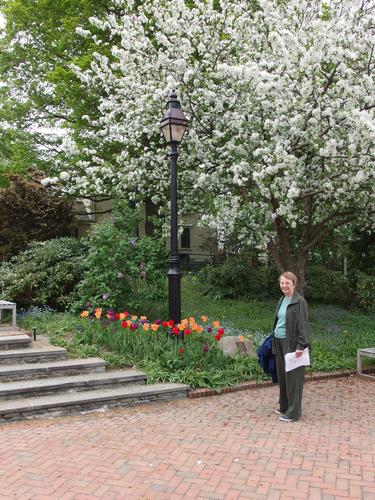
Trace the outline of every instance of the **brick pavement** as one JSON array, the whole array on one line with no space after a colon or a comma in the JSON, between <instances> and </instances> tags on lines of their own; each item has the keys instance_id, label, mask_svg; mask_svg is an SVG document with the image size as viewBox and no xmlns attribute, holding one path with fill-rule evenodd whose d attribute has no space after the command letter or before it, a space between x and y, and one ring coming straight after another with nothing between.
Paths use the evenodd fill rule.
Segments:
<instances>
[{"instance_id":1,"label":"brick pavement","mask_svg":"<svg viewBox=\"0 0 375 500\"><path fill-rule=\"evenodd\" d=\"M324 500L351 499L375 500L375 382L355 377L310 382L305 385L304 416L298 423L280 423L272 410L276 406L277 390L275 386L205 398L119 409L79 416L7 424L0 427L0 499L7 499L142 499L226 499L320 499Z\"/></svg>"}]
</instances>

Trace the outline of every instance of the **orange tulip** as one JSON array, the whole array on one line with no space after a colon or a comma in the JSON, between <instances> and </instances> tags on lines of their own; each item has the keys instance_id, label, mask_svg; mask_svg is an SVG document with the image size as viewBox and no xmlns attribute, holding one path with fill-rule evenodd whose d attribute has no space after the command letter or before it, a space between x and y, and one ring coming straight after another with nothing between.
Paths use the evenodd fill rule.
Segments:
<instances>
[{"instance_id":1,"label":"orange tulip","mask_svg":"<svg viewBox=\"0 0 375 500\"><path fill-rule=\"evenodd\" d=\"M151 328L153 331L157 331L159 327L159 325L154 323L151 325Z\"/></svg>"},{"instance_id":2,"label":"orange tulip","mask_svg":"<svg viewBox=\"0 0 375 500\"><path fill-rule=\"evenodd\" d=\"M204 322L204 323L208 321L208 316L203 315L201 318L202 322Z\"/></svg>"},{"instance_id":3,"label":"orange tulip","mask_svg":"<svg viewBox=\"0 0 375 500\"><path fill-rule=\"evenodd\" d=\"M214 327L215 328L219 328L220 324L220 322L218 321L213 321L212 323Z\"/></svg>"},{"instance_id":4,"label":"orange tulip","mask_svg":"<svg viewBox=\"0 0 375 500\"><path fill-rule=\"evenodd\" d=\"M143 325L143 329L146 331L148 331L150 329L150 325L148 323L144 323Z\"/></svg>"},{"instance_id":5,"label":"orange tulip","mask_svg":"<svg viewBox=\"0 0 375 500\"><path fill-rule=\"evenodd\" d=\"M85 318L89 316L89 311L85 311L87 310L83 311L80 313L80 317Z\"/></svg>"},{"instance_id":6,"label":"orange tulip","mask_svg":"<svg viewBox=\"0 0 375 500\"><path fill-rule=\"evenodd\" d=\"M102 308L99 308L95 309L95 310L94 314L97 319L100 319L102 314Z\"/></svg>"}]
</instances>

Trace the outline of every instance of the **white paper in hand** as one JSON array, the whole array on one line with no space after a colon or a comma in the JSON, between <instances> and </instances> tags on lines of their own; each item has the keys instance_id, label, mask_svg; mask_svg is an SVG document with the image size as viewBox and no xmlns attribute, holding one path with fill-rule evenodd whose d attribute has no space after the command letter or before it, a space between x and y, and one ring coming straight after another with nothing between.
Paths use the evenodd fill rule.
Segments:
<instances>
[{"instance_id":1,"label":"white paper in hand","mask_svg":"<svg viewBox=\"0 0 375 500\"><path fill-rule=\"evenodd\" d=\"M308 347L304 349L303 353L300 357L296 357L295 352L285 354L285 371L288 372L293 370L301 366L309 366L310 364L309 348Z\"/></svg>"}]
</instances>

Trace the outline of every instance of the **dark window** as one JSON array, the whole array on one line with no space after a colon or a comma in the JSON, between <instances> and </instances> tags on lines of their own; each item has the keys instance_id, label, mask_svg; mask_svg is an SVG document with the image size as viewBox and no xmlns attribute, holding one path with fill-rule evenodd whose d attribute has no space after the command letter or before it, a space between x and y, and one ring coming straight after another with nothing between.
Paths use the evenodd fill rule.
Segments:
<instances>
[{"instance_id":1,"label":"dark window","mask_svg":"<svg viewBox=\"0 0 375 500\"><path fill-rule=\"evenodd\" d=\"M184 228L181 237L181 248L190 248L190 228Z\"/></svg>"}]
</instances>

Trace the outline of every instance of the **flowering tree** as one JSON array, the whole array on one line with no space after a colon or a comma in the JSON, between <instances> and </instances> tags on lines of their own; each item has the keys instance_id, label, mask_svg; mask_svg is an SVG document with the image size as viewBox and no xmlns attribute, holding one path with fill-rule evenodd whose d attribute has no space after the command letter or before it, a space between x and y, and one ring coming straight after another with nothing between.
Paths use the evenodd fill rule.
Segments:
<instances>
[{"instance_id":1,"label":"flowering tree","mask_svg":"<svg viewBox=\"0 0 375 500\"><path fill-rule=\"evenodd\" d=\"M244 0L222 1L204 0L184 1L144 0L139 8L135 1L113 0L121 13L101 19L91 18L96 44L101 45L98 32L102 31L104 40L114 40L108 50L96 55L89 70L74 69L88 90L99 96L99 117L84 116L88 126L81 133L87 147L78 149L71 143L69 161L75 165L67 170L61 162L54 181L61 179L72 193L114 193L141 201L150 198L164 211L169 187L169 166L157 122L164 112L166 94L175 87L190 119L190 124L179 163L180 203L182 210L202 213L202 222L216 229L222 244L233 235L239 247L252 246L270 253L279 270L292 269L298 273L302 290L309 251L337 228L362 218L364 225L373 216L375 204L374 179L375 85L374 78L375 46L374 42L375 8L373 0L352 1L333 0L326 4L318 0L260 0L254 3ZM84 37L91 37L89 30L77 29Z\"/></svg>"}]
</instances>

